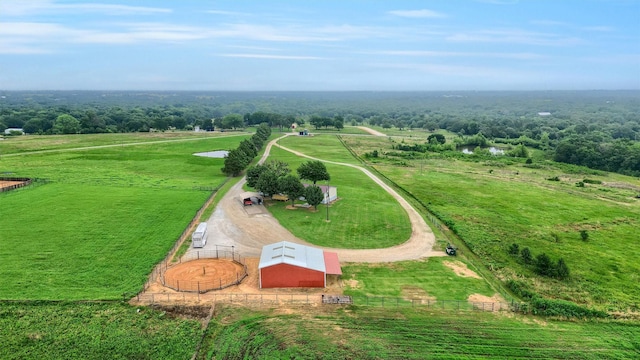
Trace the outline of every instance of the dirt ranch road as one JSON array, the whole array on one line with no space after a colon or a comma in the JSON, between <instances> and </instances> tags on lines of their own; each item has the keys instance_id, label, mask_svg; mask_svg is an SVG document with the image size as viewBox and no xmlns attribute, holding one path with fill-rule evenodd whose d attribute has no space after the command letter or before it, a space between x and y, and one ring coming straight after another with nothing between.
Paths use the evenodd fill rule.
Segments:
<instances>
[{"instance_id":1,"label":"dirt ranch road","mask_svg":"<svg viewBox=\"0 0 640 360\"><path fill-rule=\"evenodd\" d=\"M223 197L208 221L209 240L204 249L215 250L216 245L233 246L235 250L246 257L259 257L263 246L272 243L284 240L307 245L315 246L297 238L280 224L272 215L260 205L244 207L241 202L240 196L243 192L242 186L246 183L244 177ZM435 236L422 217L405 199L366 169L356 165L333 162L314 158L293 150L278 145L277 141L291 134L287 134L268 143L264 154L258 163L263 163L269 155L272 146L276 146L300 156L329 163L357 168L372 179L395 198L407 212L412 225L412 233L410 238L402 244L390 248L357 250L349 249L323 248L337 253L341 262L391 262L418 259L433 256L446 256L443 251L432 251L435 240Z\"/></svg>"}]
</instances>

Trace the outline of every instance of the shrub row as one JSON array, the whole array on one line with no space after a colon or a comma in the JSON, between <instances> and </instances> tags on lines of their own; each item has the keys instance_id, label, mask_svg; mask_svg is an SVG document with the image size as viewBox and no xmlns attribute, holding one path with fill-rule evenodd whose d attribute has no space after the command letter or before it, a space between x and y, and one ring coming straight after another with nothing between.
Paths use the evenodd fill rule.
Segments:
<instances>
[{"instance_id":1,"label":"shrub row","mask_svg":"<svg viewBox=\"0 0 640 360\"><path fill-rule=\"evenodd\" d=\"M271 128L266 124L259 125L255 134L249 139L244 139L236 149L229 151L229 154L225 157L224 166L221 170L228 176L238 176L250 164L271 134Z\"/></svg>"}]
</instances>

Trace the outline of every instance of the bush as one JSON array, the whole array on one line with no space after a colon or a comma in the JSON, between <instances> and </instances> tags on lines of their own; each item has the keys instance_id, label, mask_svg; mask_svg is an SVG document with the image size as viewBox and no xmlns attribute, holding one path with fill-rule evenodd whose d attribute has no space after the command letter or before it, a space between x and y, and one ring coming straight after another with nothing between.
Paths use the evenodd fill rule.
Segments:
<instances>
[{"instance_id":1,"label":"bush","mask_svg":"<svg viewBox=\"0 0 640 360\"><path fill-rule=\"evenodd\" d=\"M565 279L569 277L570 273L570 271L568 267L564 261L563 258L560 258L557 263L555 271L556 272L556 276L560 279Z\"/></svg>"},{"instance_id":2,"label":"bush","mask_svg":"<svg viewBox=\"0 0 640 360\"><path fill-rule=\"evenodd\" d=\"M528 247L526 247L521 250L521 256L525 264L531 264L533 259L532 253Z\"/></svg>"},{"instance_id":3,"label":"bush","mask_svg":"<svg viewBox=\"0 0 640 360\"><path fill-rule=\"evenodd\" d=\"M587 231L587 230L582 229L584 230L580 230L580 235L582 240L586 242L587 240L588 242L589 236L589 235Z\"/></svg>"},{"instance_id":4,"label":"bush","mask_svg":"<svg viewBox=\"0 0 640 360\"><path fill-rule=\"evenodd\" d=\"M520 253L519 246L518 244L514 243L510 245L509 250L509 254L512 255L518 255Z\"/></svg>"},{"instance_id":5,"label":"bush","mask_svg":"<svg viewBox=\"0 0 640 360\"><path fill-rule=\"evenodd\" d=\"M588 179L584 179L583 181L584 183L593 184L602 184L602 181L598 180Z\"/></svg>"},{"instance_id":6,"label":"bush","mask_svg":"<svg viewBox=\"0 0 640 360\"><path fill-rule=\"evenodd\" d=\"M523 299L528 300L532 299L534 297L538 296L537 294L530 290L530 288L525 284L519 281L510 279L506 282L506 286L515 294Z\"/></svg>"},{"instance_id":7,"label":"bush","mask_svg":"<svg viewBox=\"0 0 640 360\"><path fill-rule=\"evenodd\" d=\"M577 182L576 185L575 183L576 187L585 187L585 186L584 182L580 181L581 182Z\"/></svg>"},{"instance_id":8,"label":"bush","mask_svg":"<svg viewBox=\"0 0 640 360\"><path fill-rule=\"evenodd\" d=\"M584 318L605 318L609 316L608 314L602 311L591 309L589 309L568 301L551 299L544 299L536 296L531 300L532 313L537 315Z\"/></svg>"},{"instance_id":9,"label":"bush","mask_svg":"<svg viewBox=\"0 0 640 360\"><path fill-rule=\"evenodd\" d=\"M547 178L547 180L552 181L560 181L560 178L557 176L551 178Z\"/></svg>"},{"instance_id":10,"label":"bush","mask_svg":"<svg viewBox=\"0 0 640 360\"><path fill-rule=\"evenodd\" d=\"M555 267L549 256L543 253L536 256L535 261L535 270L537 274L544 276L555 276Z\"/></svg>"}]
</instances>

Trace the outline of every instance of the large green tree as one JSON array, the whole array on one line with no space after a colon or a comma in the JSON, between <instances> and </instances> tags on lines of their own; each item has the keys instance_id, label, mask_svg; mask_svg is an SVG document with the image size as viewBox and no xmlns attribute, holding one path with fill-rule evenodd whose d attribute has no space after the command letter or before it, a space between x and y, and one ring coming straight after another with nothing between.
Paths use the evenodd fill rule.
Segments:
<instances>
[{"instance_id":1,"label":"large green tree","mask_svg":"<svg viewBox=\"0 0 640 360\"><path fill-rule=\"evenodd\" d=\"M224 167L222 168L222 172L229 176L238 176L246 167L251 160L243 151L238 149L235 149L230 151L224 161Z\"/></svg>"},{"instance_id":2,"label":"large green tree","mask_svg":"<svg viewBox=\"0 0 640 360\"><path fill-rule=\"evenodd\" d=\"M302 164L298 167L297 171L300 178L312 181L315 185L317 181L326 180L330 180L330 175L327 170L323 162L315 160L309 161Z\"/></svg>"},{"instance_id":3,"label":"large green tree","mask_svg":"<svg viewBox=\"0 0 640 360\"><path fill-rule=\"evenodd\" d=\"M303 196L305 188L298 177L292 174L291 174L278 178L278 188L279 192L287 195L292 203L292 207L295 203L295 200L301 196Z\"/></svg>"},{"instance_id":4,"label":"large green tree","mask_svg":"<svg viewBox=\"0 0 640 360\"><path fill-rule=\"evenodd\" d=\"M68 114L62 114L57 117L54 123L53 130L54 134L75 134L79 132L81 127L80 121L74 117Z\"/></svg>"},{"instance_id":5,"label":"large green tree","mask_svg":"<svg viewBox=\"0 0 640 360\"><path fill-rule=\"evenodd\" d=\"M307 203L317 209L317 205L321 203L324 199L324 193L323 193L321 188L315 185L311 185L311 186L306 187L304 194Z\"/></svg>"},{"instance_id":6,"label":"large green tree","mask_svg":"<svg viewBox=\"0 0 640 360\"><path fill-rule=\"evenodd\" d=\"M263 193L266 196L272 196L279 193L278 178L274 171L268 169L261 174L257 182L256 186L256 190Z\"/></svg>"}]
</instances>

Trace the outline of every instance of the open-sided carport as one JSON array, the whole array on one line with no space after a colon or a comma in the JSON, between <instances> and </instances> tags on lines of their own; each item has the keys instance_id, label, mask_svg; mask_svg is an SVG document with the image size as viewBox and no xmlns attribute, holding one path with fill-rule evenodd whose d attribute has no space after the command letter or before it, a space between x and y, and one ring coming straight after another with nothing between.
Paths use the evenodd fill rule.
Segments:
<instances>
[{"instance_id":1,"label":"open-sided carport","mask_svg":"<svg viewBox=\"0 0 640 360\"><path fill-rule=\"evenodd\" d=\"M260 193L254 192L242 192L244 193L240 194L239 199L242 203L242 204L246 206L251 205L261 205L263 202L263 197Z\"/></svg>"}]
</instances>

